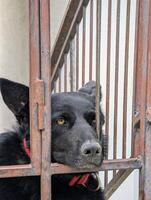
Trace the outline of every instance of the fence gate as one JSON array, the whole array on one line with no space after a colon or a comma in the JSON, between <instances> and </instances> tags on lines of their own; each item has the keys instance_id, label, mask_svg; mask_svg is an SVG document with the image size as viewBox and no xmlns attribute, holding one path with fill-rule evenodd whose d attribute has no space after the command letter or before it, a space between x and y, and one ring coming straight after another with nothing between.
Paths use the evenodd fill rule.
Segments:
<instances>
[{"instance_id":1,"label":"fence gate","mask_svg":"<svg viewBox=\"0 0 151 200\"><path fill-rule=\"evenodd\" d=\"M135 169L139 169L139 199L147 200L151 199L151 189L150 191L151 179L150 173L151 165L151 96L151 65L150 61L151 41L151 2L147 0L136 0L132 1L112 0L105 1L101 0L72 0L68 6L64 19L51 55L51 74L52 92L75 91L85 83L90 80L96 80L97 93L96 98L96 114L98 123L99 93L99 86L101 82L104 99L104 103L106 120L104 132L108 136L109 140L108 154L101 168L93 170L104 170L104 184L106 199L108 199ZM58 165L58 169L53 165L51 165L52 173L62 173L73 172L72 168ZM112 176L109 175L109 171L113 171Z\"/></svg>"},{"instance_id":2,"label":"fence gate","mask_svg":"<svg viewBox=\"0 0 151 200\"><path fill-rule=\"evenodd\" d=\"M36 176L41 176L41 199L51 199L51 195L50 190L51 186L50 165L50 143L51 145L50 136L50 122L51 118L50 113L50 89L51 91L50 82L50 29L50 13L49 8L50 0L29 0L29 25L30 29L29 33L30 43L30 128L31 138L30 136L31 144L31 164L26 165L6 166L0 166L0 178L11 177Z\"/></svg>"},{"instance_id":3,"label":"fence gate","mask_svg":"<svg viewBox=\"0 0 151 200\"><path fill-rule=\"evenodd\" d=\"M150 188L151 182L151 77L151 62L150 58L151 50L151 1L147 0L129 0L125 1L119 0L71 0L69 4L55 44L50 56L50 0L29 0L30 4L30 73L30 116L31 120L30 124L31 128L31 165L8 166L0 167L0 178L8 177L27 176L33 176L37 175L41 176L41 200L51 200L51 176L54 174L82 172L80 170L71 168L63 165L50 163L51 139L50 133L51 131L50 123L51 119L50 97L49 92L75 91L89 80L96 80L97 93L96 94L96 112L97 122L99 121L98 109L100 105L99 98L99 86L101 82L104 99L106 121L105 125L104 132L109 138L109 152L100 168L93 169L93 171L103 171L105 194L108 200L112 194L131 173L135 169L139 169L139 200L151 200L151 192ZM99 123L97 123L97 129L99 134ZM108 175L110 170L113 176ZM117 140L121 140L120 146ZM132 92L129 88L133 88Z\"/></svg>"}]
</instances>

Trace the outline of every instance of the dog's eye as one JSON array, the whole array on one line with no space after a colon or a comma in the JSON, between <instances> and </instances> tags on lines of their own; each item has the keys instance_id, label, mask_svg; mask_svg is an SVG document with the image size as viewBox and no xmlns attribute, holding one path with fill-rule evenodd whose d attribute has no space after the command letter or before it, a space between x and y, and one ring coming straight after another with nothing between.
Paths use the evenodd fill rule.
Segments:
<instances>
[{"instance_id":1,"label":"dog's eye","mask_svg":"<svg viewBox=\"0 0 151 200\"><path fill-rule=\"evenodd\" d=\"M65 119L61 118L56 121L58 125L64 125L66 123Z\"/></svg>"}]
</instances>

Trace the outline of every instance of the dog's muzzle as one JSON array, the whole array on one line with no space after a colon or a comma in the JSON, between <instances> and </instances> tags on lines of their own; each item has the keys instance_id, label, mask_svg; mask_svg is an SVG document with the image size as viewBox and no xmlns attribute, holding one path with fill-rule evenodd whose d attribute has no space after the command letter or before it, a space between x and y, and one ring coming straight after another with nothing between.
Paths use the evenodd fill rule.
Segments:
<instances>
[{"instance_id":1,"label":"dog's muzzle","mask_svg":"<svg viewBox=\"0 0 151 200\"><path fill-rule=\"evenodd\" d=\"M81 154L84 160L85 159L89 164L89 162L93 164L94 163L95 165L96 161L98 163L100 159L101 162L102 149L101 145L97 142L93 141L87 141L83 143L81 147Z\"/></svg>"}]
</instances>

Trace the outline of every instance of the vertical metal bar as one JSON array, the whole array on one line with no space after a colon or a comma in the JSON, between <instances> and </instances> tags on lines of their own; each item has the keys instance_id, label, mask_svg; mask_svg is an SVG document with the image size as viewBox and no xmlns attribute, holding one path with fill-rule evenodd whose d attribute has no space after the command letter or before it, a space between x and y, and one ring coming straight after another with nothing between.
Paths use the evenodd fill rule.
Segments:
<instances>
[{"instance_id":1,"label":"vertical metal bar","mask_svg":"<svg viewBox=\"0 0 151 200\"><path fill-rule=\"evenodd\" d=\"M151 57L150 59L151 51L151 3L150 3L149 18L149 24L148 39L149 37L148 44L148 74L147 72L148 76L148 80L147 91L147 111L148 109L147 116L148 120L149 120L151 121L150 117L151 115L151 111L150 113L151 109Z\"/></svg>"},{"instance_id":2,"label":"vertical metal bar","mask_svg":"<svg viewBox=\"0 0 151 200\"><path fill-rule=\"evenodd\" d=\"M87 7L83 6L83 31L82 36L83 34L82 38L83 36L82 40L83 38L82 45L82 86L85 82L85 58L86 60L85 56L86 52L85 54L86 48L85 50L86 44L86 8Z\"/></svg>"},{"instance_id":3,"label":"vertical metal bar","mask_svg":"<svg viewBox=\"0 0 151 200\"><path fill-rule=\"evenodd\" d=\"M97 1L97 12L96 21L97 25L96 30L96 122L97 126L96 128L98 136L99 138L100 136L100 60L101 44L101 13L102 5L102 1L98 0Z\"/></svg>"},{"instance_id":4,"label":"vertical metal bar","mask_svg":"<svg viewBox=\"0 0 151 200\"><path fill-rule=\"evenodd\" d=\"M151 1L143 1L144 3L144 7L142 7L142 13L143 15L142 26L144 22L144 32L142 36L144 50L142 53L142 60L141 64L142 68L142 96L142 101L141 112L142 112L140 128L141 128L141 138L142 142L141 141L140 145L142 149L142 143L144 144L144 151L143 149L141 153L142 157L144 154L144 166L142 170L141 179L142 180L141 185L142 187L142 181L144 187L143 200L147 200L151 199L151 191L149 185L150 187L151 181L151 61L150 57L151 53ZM146 97L144 97L145 93L146 91Z\"/></svg>"},{"instance_id":5,"label":"vertical metal bar","mask_svg":"<svg viewBox=\"0 0 151 200\"><path fill-rule=\"evenodd\" d=\"M50 93L51 89L50 76L51 72L50 71L51 67L50 66L50 19L50 0L40 0L40 13L41 33L41 77L44 81L45 87L45 108L44 113L45 111L44 120L45 127L42 133L42 159L41 180L41 199L50 200L51 198L51 176L50 172L51 152L51 124L51 100Z\"/></svg>"},{"instance_id":6,"label":"vertical metal bar","mask_svg":"<svg viewBox=\"0 0 151 200\"><path fill-rule=\"evenodd\" d=\"M90 3L90 41L89 45L90 43L89 52L89 60L90 58L89 65L89 80L92 80L92 69L93 55L93 0L91 0Z\"/></svg>"},{"instance_id":7,"label":"vertical metal bar","mask_svg":"<svg viewBox=\"0 0 151 200\"><path fill-rule=\"evenodd\" d=\"M35 83L38 78L40 78L40 51L39 53L40 46L39 42L40 38L39 39L40 34L39 31L40 27L39 20L39 1L37 0L34 1L30 0L29 2L30 6L29 4L30 11L29 9L29 14L30 20L29 18L30 28L30 127L31 133L30 137L31 143L31 162L33 167L39 171L40 171L41 165L41 140L40 133L38 130L36 125L35 124L34 117L36 116L37 110L37 105L36 92L35 94L36 88L35 89L36 84ZM39 147L37 150L37 146Z\"/></svg>"},{"instance_id":8,"label":"vertical metal bar","mask_svg":"<svg viewBox=\"0 0 151 200\"><path fill-rule=\"evenodd\" d=\"M143 164L142 168L140 172L139 191L139 199L142 200L149 200L151 197L148 184L148 178L150 178L150 168L148 164L150 164L148 162L150 158L150 150L149 148L151 144L148 143L150 143L149 138L150 140L150 128L147 123L148 123L146 119L146 114L147 92L147 87L148 69L150 66L148 65L149 53L148 49L149 50L150 49L149 44L150 37L149 32L150 28L151 12L151 2L146 0L141 0L139 5L139 9L138 30L138 38L137 42L138 42L137 48L136 75L135 96L135 105L136 111L137 109L140 114L140 130L139 128L140 133L139 137L140 155L142 158Z\"/></svg>"},{"instance_id":9,"label":"vertical metal bar","mask_svg":"<svg viewBox=\"0 0 151 200\"><path fill-rule=\"evenodd\" d=\"M111 20L112 12L112 0L109 0L108 3L108 24L107 41L107 65L106 80L107 80L106 83L106 115L105 113L106 117L105 130L105 134L107 135L107 139L109 136L109 112L110 106L109 108L110 102L110 73L110 65L111 49L111 22L112 18ZM108 182L108 173L109 172L105 171L105 188ZM108 159L108 153L106 153L106 159ZM108 148L108 143L107 146Z\"/></svg>"},{"instance_id":10,"label":"vertical metal bar","mask_svg":"<svg viewBox=\"0 0 151 200\"><path fill-rule=\"evenodd\" d=\"M124 91L123 108L123 136L122 157L125 158L126 158L126 142L127 126L127 96L128 90L127 92L128 86L128 64L129 48L129 36L130 32L129 34L130 24L130 12L131 0L128 0L127 2L127 6L126 23L126 28L125 45L125 58L124 75Z\"/></svg>"},{"instance_id":11,"label":"vertical metal bar","mask_svg":"<svg viewBox=\"0 0 151 200\"><path fill-rule=\"evenodd\" d=\"M79 86L79 24L76 24L76 90L78 90Z\"/></svg>"},{"instance_id":12,"label":"vertical metal bar","mask_svg":"<svg viewBox=\"0 0 151 200\"><path fill-rule=\"evenodd\" d=\"M117 8L116 25L116 49L115 66L115 82L114 99L114 136L113 153L113 159L116 159L117 155L117 127L118 111L118 81L119 77L118 79L119 73L119 40L120 24L120 2L121 4L120 0L118 0L117 3ZM113 171L113 177L116 173L116 171Z\"/></svg>"},{"instance_id":13,"label":"vertical metal bar","mask_svg":"<svg viewBox=\"0 0 151 200\"><path fill-rule=\"evenodd\" d=\"M59 83L59 92L61 92L61 68L59 71L59 75L58 79Z\"/></svg>"},{"instance_id":14,"label":"vertical metal bar","mask_svg":"<svg viewBox=\"0 0 151 200\"><path fill-rule=\"evenodd\" d=\"M134 76L133 81L133 93L132 110L132 129L131 133L132 131L131 147L131 155L132 157L136 157L138 154L136 155L135 145L135 141L134 126L135 126L134 121L136 114L137 110L136 109L136 103L135 105L136 99L136 93L135 88L137 84L136 85L137 77L137 70L138 72L137 65L137 57L138 41L138 27L139 11L139 1L140 0L136 1L136 8L135 25L135 36L134 53L134 67L133 78Z\"/></svg>"},{"instance_id":15,"label":"vertical metal bar","mask_svg":"<svg viewBox=\"0 0 151 200\"><path fill-rule=\"evenodd\" d=\"M74 64L73 61L74 63L73 59L74 61L73 56L74 56L73 53L74 55L73 48L73 40L71 40L70 43L70 83L71 93L73 90L73 83L74 79L73 76L73 70Z\"/></svg>"},{"instance_id":16,"label":"vertical metal bar","mask_svg":"<svg viewBox=\"0 0 151 200\"><path fill-rule=\"evenodd\" d=\"M67 54L65 54L64 57L64 91L67 92Z\"/></svg>"},{"instance_id":17,"label":"vertical metal bar","mask_svg":"<svg viewBox=\"0 0 151 200\"><path fill-rule=\"evenodd\" d=\"M141 2L140 0L140 11L139 26L139 30L138 43L139 41L138 48L138 53L137 64L139 67L140 78L139 81L140 81L139 86L142 86L139 88L137 84L136 88L137 86L137 97L136 101L140 102L140 112L141 122L140 126L141 132L140 136L141 136L140 142L141 150L141 155L144 156L144 139L145 121L146 103L146 93L147 71L146 73L147 66L147 62L148 38L148 28L149 8L149 1L142 0ZM141 92L140 90L141 87Z\"/></svg>"},{"instance_id":18,"label":"vertical metal bar","mask_svg":"<svg viewBox=\"0 0 151 200\"><path fill-rule=\"evenodd\" d=\"M146 124L145 137L145 166L144 185L145 200L147 200L151 199L151 191L150 187L151 183L151 57L150 59L151 51L151 2L149 1L149 22L148 39L148 62L147 79L147 107L146 114L147 120Z\"/></svg>"}]
</instances>

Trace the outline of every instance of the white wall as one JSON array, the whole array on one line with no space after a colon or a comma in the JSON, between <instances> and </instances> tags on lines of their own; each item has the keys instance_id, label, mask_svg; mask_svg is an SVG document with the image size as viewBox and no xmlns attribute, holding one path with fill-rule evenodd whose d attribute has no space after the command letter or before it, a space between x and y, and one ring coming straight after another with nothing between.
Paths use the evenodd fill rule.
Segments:
<instances>
[{"instance_id":1,"label":"white wall","mask_svg":"<svg viewBox=\"0 0 151 200\"><path fill-rule=\"evenodd\" d=\"M51 0L51 31L52 29L51 36L51 45L52 47L54 43L59 29L60 25L66 9L68 4L71 1L69 0Z\"/></svg>"},{"instance_id":2,"label":"white wall","mask_svg":"<svg viewBox=\"0 0 151 200\"><path fill-rule=\"evenodd\" d=\"M29 47L28 32L29 28L28 23L28 1L22 0L0 0L0 77L4 77L19 82L28 84L29 74L28 76L29 66ZM7 128L11 127L11 125L15 120L12 114L7 108L3 102L0 95L0 132Z\"/></svg>"},{"instance_id":3,"label":"white wall","mask_svg":"<svg viewBox=\"0 0 151 200\"><path fill-rule=\"evenodd\" d=\"M29 81L29 19L29 0L0 0L0 77L4 77L17 82L23 83L28 85ZM52 40L51 45L53 45L62 18L69 0L51 0L51 17L52 29L51 38ZM0 132L1 132L12 127L15 122L15 118L5 105L2 100L1 93L0 96Z\"/></svg>"}]
</instances>

